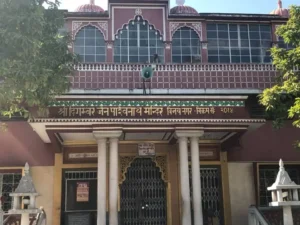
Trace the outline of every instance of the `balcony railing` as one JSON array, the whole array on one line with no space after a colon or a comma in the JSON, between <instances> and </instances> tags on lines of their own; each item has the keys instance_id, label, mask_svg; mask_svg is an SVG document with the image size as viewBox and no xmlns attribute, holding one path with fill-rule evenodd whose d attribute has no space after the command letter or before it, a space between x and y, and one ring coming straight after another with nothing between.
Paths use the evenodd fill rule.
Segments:
<instances>
[{"instance_id":1,"label":"balcony railing","mask_svg":"<svg viewBox=\"0 0 300 225\"><path fill-rule=\"evenodd\" d=\"M276 69L274 65L270 64L157 64L155 71L275 71ZM139 71L146 66L148 66L151 64L125 64L103 63L85 63L83 64L79 64L75 66L75 69L79 71Z\"/></svg>"},{"instance_id":2,"label":"balcony railing","mask_svg":"<svg viewBox=\"0 0 300 225\"><path fill-rule=\"evenodd\" d=\"M270 64L156 64L154 76L146 82L146 88L150 88L154 93L161 94L171 93L184 94L201 94L210 92L215 94L232 92L241 94L252 93L258 93L262 90L270 87L274 84L275 78L279 73L276 69L274 65ZM110 93L115 93L112 89L127 90L127 92L140 94L141 90L144 86L140 72L146 66L150 66L150 64L125 64L103 63L83 63L75 66L76 71L75 76L71 76L71 81L73 90L84 89L86 93L89 90L93 92Z\"/></svg>"}]
</instances>

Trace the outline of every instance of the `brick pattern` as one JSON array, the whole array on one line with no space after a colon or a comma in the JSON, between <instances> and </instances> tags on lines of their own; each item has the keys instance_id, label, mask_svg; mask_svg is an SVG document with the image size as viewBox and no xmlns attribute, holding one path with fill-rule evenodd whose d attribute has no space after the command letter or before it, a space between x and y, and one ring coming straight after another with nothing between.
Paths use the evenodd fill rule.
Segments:
<instances>
[{"instance_id":1,"label":"brick pattern","mask_svg":"<svg viewBox=\"0 0 300 225\"><path fill-rule=\"evenodd\" d=\"M150 84L152 89L263 89L271 87L278 72L270 65L263 67L255 66L251 65L247 67L238 65L230 65L226 66L210 65L206 67L202 65L194 67L193 65L188 66L167 66L159 67L155 72L153 77L146 84L146 88ZM86 89L90 90L105 89L143 89L143 81L140 75L140 71L143 66L139 65L134 66L130 65L121 65L117 66L107 65L102 67L97 66L87 67L82 67L77 70L74 77L71 76L72 88L77 89Z\"/></svg>"}]
</instances>

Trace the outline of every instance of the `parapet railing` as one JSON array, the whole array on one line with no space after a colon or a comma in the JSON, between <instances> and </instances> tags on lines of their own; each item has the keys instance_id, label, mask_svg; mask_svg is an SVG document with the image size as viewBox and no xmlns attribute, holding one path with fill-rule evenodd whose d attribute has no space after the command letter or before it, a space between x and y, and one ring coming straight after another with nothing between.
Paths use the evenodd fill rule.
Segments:
<instances>
[{"instance_id":1,"label":"parapet railing","mask_svg":"<svg viewBox=\"0 0 300 225\"><path fill-rule=\"evenodd\" d=\"M155 64L155 71L276 71L276 67L271 64ZM81 71L139 71L146 66L150 66L150 64L126 64L104 63L82 63L74 66L74 69ZM297 70L299 68L294 68Z\"/></svg>"}]
</instances>

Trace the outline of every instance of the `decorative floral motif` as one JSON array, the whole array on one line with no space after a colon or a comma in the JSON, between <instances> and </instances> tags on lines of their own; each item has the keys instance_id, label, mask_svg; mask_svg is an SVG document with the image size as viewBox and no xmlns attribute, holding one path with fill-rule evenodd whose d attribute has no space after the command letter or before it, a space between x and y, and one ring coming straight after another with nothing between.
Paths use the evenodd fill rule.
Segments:
<instances>
[{"instance_id":1,"label":"decorative floral motif","mask_svg":"<svg viewBox=\"0 0 300 225\"><path fill-rule=\"evenodd\" d=\"M165 48L167 49L171 49L171 42L165 42Z\"/></svg>"},{"instance_id":2,"label":"decorative floral motif","mask_svg":"<svg viewBox=\"0 0 300 225\"><path fill-rule=\"evenodd\" d=\"M120 156L119 163L120 161L120 168L119 183L121 184L125 181L126 177L126 173L131 164L137 157L135 156ZM168 172L167 161L167 157L165 156L156 156L152 158L153 161L160 170L162 178L165 182L168 182Z\"/></svg>"},{"instance_id":3,"label":"decorative floral motif","mask_svg":"<svg viewBox=\"0 0 300 225\"><path fill-rule=\"evenodd\" d=\"M160 170L162 178L165 182L168 182L168 168L167 164L168 166L167 157L165 156L157 156L153 158L153 160L156 164L156 165Z\"/></svg>"},{"instance_id":4,"label":"decorative floral motif","mask_svg":"<svg viewBox=\"0 0 300 225\"><path fill-rule=\"evenodd\" d=\"M126 178L126 174L127 170L130 166L133 161L136 157L134 156L120 156L119 160L120 166L119 181L120 185Z\"/></svg>"},{"instance_id":5,"label":"decorative floral motif","mask_svg":"<svg viewBox=\"0 0 300 225\"><path fill-rule=\"evenodd\" d=\"M110 42L106 42L107 49L112 49L113 47L113 42L109 41Z\"/></svg>"},{"instance_id":6,"label":"decorative floral motif","mask_svg":"<svg viewBox=\"0 0 300 225\"><path fill-rule=\"evenodd\" d=\"M179 25L179 23L171 22L169 23L169 27L171 34L176 30Z\"/></svg>"},{"instance_id":7,"label":"decorative floral motif","mask_svg":"<svg viewBox=\"0 0 300 225\"><path fill-rule=\"evenodd\" d=\"M207 49L207 42L202 42L201 45L202 49Z\"/></svg>"},{"instance_id":8,"label":"decorative floral motif","mask_svg":"<svg viewBox=\"0 0 300 225\"><path fill-rule=\"evenodd\" d=\"M112 100L102 101L101 100L97 101L81 100L83 101L54 101L49 104L50 107L67 107L74 106L78 107L109 106L118 106L123 107L138 106L136 107L143 106L159 106L168 107L193 106L207 106L218 107L222 106L233 107L244 107L244 101L230 101L232 100L224 101L206 101L202 100L196 101L156 101L158 100L152 101L128 101L124 100L124 101L119 100L113 101Z\"/></svg>"},{"instance_id":9,"label":"decorative floral motif","mask_svg":"<svg viewBox=\"0 0 300 225\"><path fill-rule=\"evenodd\" d=\"M135 11L135 15L142 15L142 9L141 8L137 8Z\"/></svg>"},{"instance_id":10,"label":"decorative floral motif","mask_svg":"<svg viewBox=\"0 0 300 225\"><path fill-rule=\"evenodd\" d=\"M82 23L83 22L79 22L73 21L72 24L72 31L73 33L79 29L81 27Z\"/></svg>"},{"instance_id":11,"label":"decorative floral motif","mask_svg":"<svg viewBox=\"0 0 300 225\"><path fill-rule=\"evenodd\" d=\"M105 40L107 40L108 34L108 22L106 21L102 21L98 22L94 21L73 21L72 24L72 36L74 40L78 31L82 28L90 25L95 27L100 30L103 34Z\"/></svg>"},{"instance_id":12,"label":"decorative floral motif","mask_svg":"<svg viewBox=\"0 0 300 225\"><path fill-rule=\"evenodd\" d=\"M124 123L141 122L146 123L144 122L151 123L163 123L161 122L170 123L222 123L248 123L246 124L253 123L264 123L267 121L264 119L170 119L166 118L162 119L147 119L133 118L135 119L127 118L126 119L120 118L99 118L95 119L85 118L84 119L80 118L67 118L69 119L61 118L33 118L28 120L29 123L55 123L57 122L62 123L62 122L66 123L71 122L69 123L78 122L85 122L83 123L89 122L94 123L111 122Z\"/></svg>"},{"instance_id":13,"label":"decorative floral motif","mask_svg":"<svg viewBox=\"0 0 300 225\"><path fill-rule=\"evenodd\" d=\"M195 29L197 31L201 34L202 28L202 24L200 23L193 23L192 25Z\"/></svg>"},{"instance_id":14,"label":"decorative floral motif","mask_svg":"<svg viewBox=\"0 0 300 225\"><path fill-rule=\"evenodd\" d=\"M99 27L103 29L103 30L107 32L108 28L108 23L106 22L98 22Z\"/></svg>"}]
</instances>

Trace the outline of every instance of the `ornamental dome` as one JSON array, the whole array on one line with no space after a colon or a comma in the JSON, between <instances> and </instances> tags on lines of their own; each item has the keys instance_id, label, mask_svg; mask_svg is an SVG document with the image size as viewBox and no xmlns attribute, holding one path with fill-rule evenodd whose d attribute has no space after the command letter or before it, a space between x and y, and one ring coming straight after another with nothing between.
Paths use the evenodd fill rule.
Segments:
<instances>
[{"instance_id":1,"label":"ornamental dome","mask_svg":"<svg viewBox=\"0 0 300 225\"><path fill-rule=\"evenodd\" d=\"M90 3L89 4L85 4L80 6L76 9L76 12L104 12L104 10L99 6L95 5L95 0L90 0Z\"/></svg>"},{"instance_id":2,"label":"ornamental dome","mask_svg":"<svg viewBox=\"0 0 300 225\"><path fill-rule=\"evenodd\" d=\"M278 0L278 8L274 10L271 12L270 13L270 14L277 15L284 17L289 17L289 10L285 8L282 7L282 1L280 0Z\"/></svg>"},{"instance_id":3,"label":"ornamental dome","mask_svg":"<svg viewBox=\"0 0 300 225\"><path fill-rule=\"evenodd\" d=\"M185 0L176 0L176 2L177 6L176 6L172 8L171 7L170 14L181 15L199 15L197 11L193 8L189 6L185 6L185 4L184 6Z\"/></svg>"}]
</instances>

